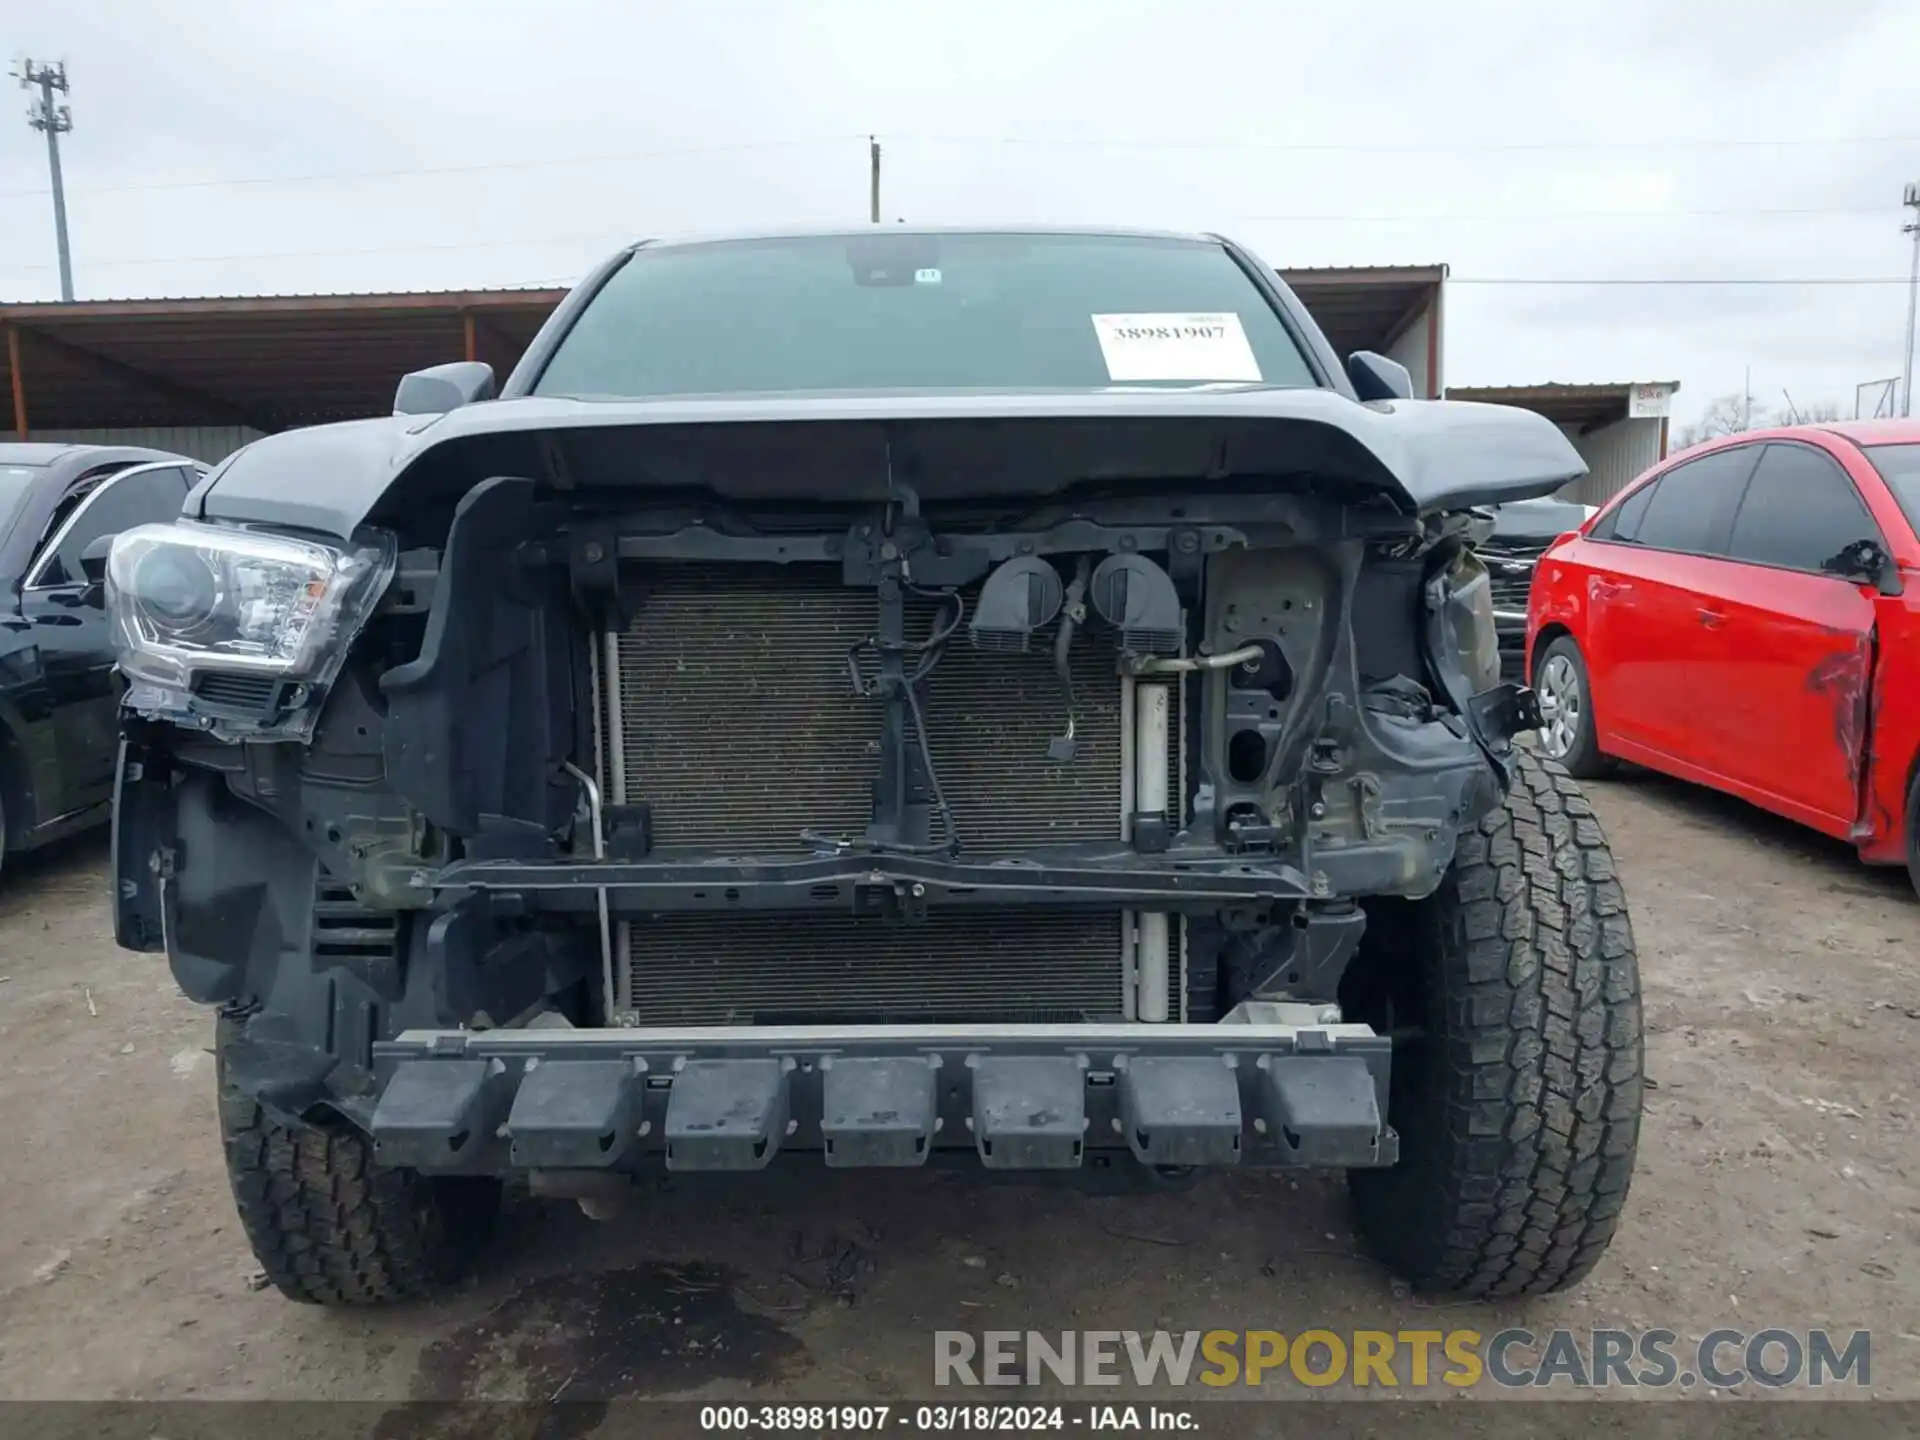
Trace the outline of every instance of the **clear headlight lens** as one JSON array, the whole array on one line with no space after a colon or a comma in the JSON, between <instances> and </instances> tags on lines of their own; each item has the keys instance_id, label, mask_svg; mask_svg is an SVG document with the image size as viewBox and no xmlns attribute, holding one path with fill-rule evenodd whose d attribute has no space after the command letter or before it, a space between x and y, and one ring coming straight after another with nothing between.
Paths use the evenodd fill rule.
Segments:
<instances>
[{"instance_id":1,"label":"clear headlight lens","mask_svg":"<svg viewBox=\"0 0 1920 1440\"><path fill-rule=\"evenodd\" d=\"M145 715L194 722L229 734L309 735L320 696L337 675L353 638L369 617L394 573L395 543L385 532L370 532L346 548L284 536L182 521L137 527L116 537L106 571L106 603L131 708ZM233 677L217 688L196 683L197 676ZM248 695L259 696L259 714L251 719L245 714Z\"/></svg>"}]
</instances>

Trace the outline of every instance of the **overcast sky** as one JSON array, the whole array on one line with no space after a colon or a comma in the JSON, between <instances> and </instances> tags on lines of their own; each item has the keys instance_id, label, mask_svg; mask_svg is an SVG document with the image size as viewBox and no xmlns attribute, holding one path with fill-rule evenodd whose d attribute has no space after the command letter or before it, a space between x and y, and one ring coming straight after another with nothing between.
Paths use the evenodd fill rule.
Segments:
<instances>
[{"instance_id":1,"label":"overcast sky","mask_svg":"<svg viewBox=\"0 0 1920 1440\"><path fill-rule=\"evenodd\" d=\"M1257 0L728 0L603 4L515 0L268 5L255 0L76 0L64 6L0 0L0 41L11 54L68 60L75 126L63 149L80 298L457 287L570 280L626 238L748 224L865 220L869 131L884 144L884 215L925 222L1105 221L1225 231L1279 265L1449 263L1446 375L1450 384L1680 379L1682 420L1751 373L1757 399L1853 403L1854 385L1900 372L1906 286L1494 286L1473 280L1905 277L1902 183L1920 179L1920 4L1910 0L1558 0L1554 4L1384 0L1361 6ZM17 105L0 124L0 299L57 298L44 146Z\"/></svg>"}]
</instances>

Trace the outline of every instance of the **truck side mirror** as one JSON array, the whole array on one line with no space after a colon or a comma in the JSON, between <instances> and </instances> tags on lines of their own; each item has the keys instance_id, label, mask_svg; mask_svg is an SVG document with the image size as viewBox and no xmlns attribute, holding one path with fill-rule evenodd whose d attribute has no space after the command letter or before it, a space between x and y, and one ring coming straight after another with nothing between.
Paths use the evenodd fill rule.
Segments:
<instances>
[{"instance_id":1,"label":"truck side mirror","mask_svg":"<svg viewBox=\"0 0 1920 1440\"><path fill-rule=\"evenodd\" d=\"M1414 398L1410 373L1406 367L1375 352L1357 350L1348 359L1348 373L1359 399L1363 401L1406 399Z\"/></svg>"},{"instance_id":2,"label":"truck side mirror","mask_svg":"<svg viewBox=\"0 0 1920 1440\"><path fill-rule=\"evenodd\" d=\"M494 398L495 378L493 368L484 362L460 361L431 367L405 374L397 387L394 409L395 415L418 415L441 414L469 404Z\"/></svg>"}]
</instances>

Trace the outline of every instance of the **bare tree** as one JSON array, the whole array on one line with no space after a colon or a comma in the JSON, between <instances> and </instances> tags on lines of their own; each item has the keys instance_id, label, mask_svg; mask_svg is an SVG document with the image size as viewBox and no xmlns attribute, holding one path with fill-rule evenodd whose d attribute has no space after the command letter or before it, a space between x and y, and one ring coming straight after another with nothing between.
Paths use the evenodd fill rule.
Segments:
<instances>
[{"instance_id":1,"label":"bare tree","mask_svg":"<svg viewBox=\"0 0 1920 1440\"><path fill-rule=\"evenodd\" d=\"M1673 448L1685 449L1708 440L1770 424L1766 407L1735 392L1719 396L1710 401L1698 420L1680 429Z\"/></svg>"},{"instance_id":2,"label":"bare tree","mask_svg":"<svg viewBox=\"0 0 1920 1440\"><path fill-rule=\"evenodd\" d=\"M1838 403L1831 401L1816 401L1804 404L1793 401L1787 418L1790 423L1805 424L1834 422L1847 417Z\"/></svg>"}]
</instances>

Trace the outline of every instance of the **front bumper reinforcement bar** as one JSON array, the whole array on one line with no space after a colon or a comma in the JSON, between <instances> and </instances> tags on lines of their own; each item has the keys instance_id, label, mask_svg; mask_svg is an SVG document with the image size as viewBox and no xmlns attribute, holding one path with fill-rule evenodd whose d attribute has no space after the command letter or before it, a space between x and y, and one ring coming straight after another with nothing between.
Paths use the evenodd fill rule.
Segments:
<instances>
[{"instance_id":1,"label":"front bumper reinforcement bar","mask_svg":"<svg viewBox=\"0 0 1920 1440\"><path fill-rule=\"evenodd\" d=\"M989 1169L1078 1169L1089 1149L1128 1150L1146 1166L1374 1166L1394 1163L1398 1139L1385 1122L1391 1042L1362 1024L1317 1023L1313 1006L1270 1006L1257 1023L1179 1024L845 1026L409 1031L374 1047L380 1092L369 1123L381 1162L441 1173L500 1173L543 1170L756 1170L786 1150L817 1152L833 1167L915 1166L936 1150L972 1150Z\"/></svg>"},{"instance_id":2,"label":"front bumper reinforcement bar","mask_svg":"<svg viewBox=\"0 0 1920 1440\"><path fill-rule=\"evenodd\" d=\"M441 893L512 892L539 909L591 908L603 890L615 908L627 911L857 908L876 892L898 896L911 908L928 903L944 906L1075 903L1160 909L1214 909L1224 904L1306 899L1312 892L1307 876L1288 864L1248 857L1142 856L1130 851L1092 855L1031 855L1016 861L976 861L866 853L794 859L763 857L586 861L457 861L432 875L432 888Z\"/></svg>"}]
</instances>

